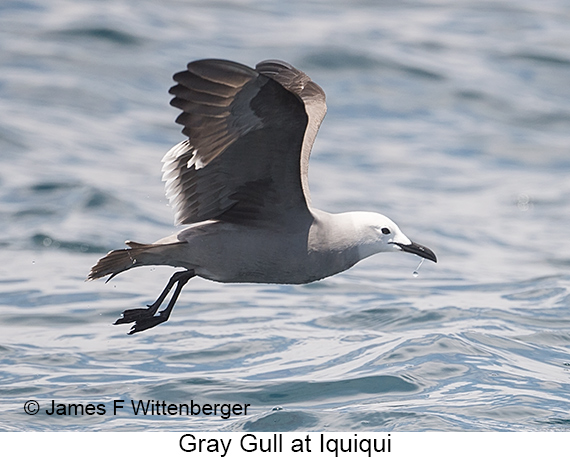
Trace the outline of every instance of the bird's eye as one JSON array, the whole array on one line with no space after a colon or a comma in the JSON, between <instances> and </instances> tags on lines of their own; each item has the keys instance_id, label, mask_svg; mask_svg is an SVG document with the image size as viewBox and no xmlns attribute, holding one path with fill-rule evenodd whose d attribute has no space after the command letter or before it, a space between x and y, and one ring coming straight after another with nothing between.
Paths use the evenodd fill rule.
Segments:
<instances>
[{"instance_id":1,"label":"bird's eye","mask_svg":"<svg viewBox=\"0 0 570 457\"><path fill-rule=\"evenodd\" d=\"M385 227L384 226L381 230L383 234L387 235L391 233L389 229Z\"/></svg>"}]
</instances>

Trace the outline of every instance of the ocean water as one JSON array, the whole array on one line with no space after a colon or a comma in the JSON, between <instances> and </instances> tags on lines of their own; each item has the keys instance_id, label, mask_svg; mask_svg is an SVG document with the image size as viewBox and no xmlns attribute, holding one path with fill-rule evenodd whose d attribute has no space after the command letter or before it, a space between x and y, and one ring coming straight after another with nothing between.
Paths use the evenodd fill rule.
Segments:
<instances>
[{"instance_id":1,"label":"ocean water","mask_svg":"<svg viewBox=\"0 0 570 457\"><path fill-rule=\"evenodd\" d=\"M570 430L570 7L567 1L330 1L137 1L5 0L0 5L0 430L388 431ZM266 58L285 59L309 74L327 93L329 110L312 153L310 180L313 204L328 211L377 210L394 219L410 238L435 250L439 263L425 262L416 278L417 257L384 253L366 260L345 273L307 286L227 285L194 279L186 286L168 324L130 337L127 326L111 326L125 309L153 303L173 271L164 267L136 269L109 281L83 282L91 266L109 250L121 248L126 239L149 243L177 231L161 184L160 159L171 146L182 140L168 93L172 74L183 69L188 61L208 57L229 58L252 66ZM210 404L249 404L247 415L221 416L137 415L127 409L131 401ZM52 401L58 404L104 404L107 414L46 415ZM25 414L24 403L38 401L39 414ZM122 399L126 408L112 415L113 401Z\"/></svg>"}]
</instances>

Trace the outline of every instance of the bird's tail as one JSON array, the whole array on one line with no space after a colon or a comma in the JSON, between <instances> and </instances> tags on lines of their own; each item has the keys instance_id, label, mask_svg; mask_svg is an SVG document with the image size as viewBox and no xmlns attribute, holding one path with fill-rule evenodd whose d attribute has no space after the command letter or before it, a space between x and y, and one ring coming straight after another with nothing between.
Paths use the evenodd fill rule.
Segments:
<instances>
[{"instance_id":1,"label":"bird's tail","mask_svg":"<svg viewBox=\"0 0 570 457\"><path fill-rule=\"evenodd\" d=\"M118 274L135 267L147 265L171 265L167 260L169 256L166 254L173 245L181 244L180 242L167 244L144 244L131 241L126 241L128 249L115 250L111 251L103 257L92 267L86 280L93 280L110 275L108 281Z\"/></svg>"}]
</instances>

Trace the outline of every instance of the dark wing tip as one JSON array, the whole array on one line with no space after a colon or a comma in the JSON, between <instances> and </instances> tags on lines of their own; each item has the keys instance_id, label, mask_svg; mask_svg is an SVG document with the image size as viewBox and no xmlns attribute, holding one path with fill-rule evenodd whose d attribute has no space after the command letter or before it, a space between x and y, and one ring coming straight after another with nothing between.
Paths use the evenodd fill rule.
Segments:
<instances>
[{"instance_id":1,"label":"dark wing tip","mask_svg":"<svg viewBox=\"0 0 570 457\"><path fill-rule=\"evenodd\" d=\"M319 85L312 81L308 75L290 64L284 61L276 59L265 60L257 64L255 69L260 73L273 79L285 88L300 97L306 103L314 100L319 102L325 107L324 109L326 112L326 96L324 91Z\"/></svg>"},{"instance_id":2,"label":"dark wing tip","mask_svg":"<svg viewBox=\"0 0 570 457\"><path fill-rule=\"evenodd\" d=\"M251 79L257 76L257 72L248 66L236 62L220 59L203 59L188 63L187 70L199 76L212 82L226 85L231 82L234 82L241 86Z\"/></svg>"}]
</instances>

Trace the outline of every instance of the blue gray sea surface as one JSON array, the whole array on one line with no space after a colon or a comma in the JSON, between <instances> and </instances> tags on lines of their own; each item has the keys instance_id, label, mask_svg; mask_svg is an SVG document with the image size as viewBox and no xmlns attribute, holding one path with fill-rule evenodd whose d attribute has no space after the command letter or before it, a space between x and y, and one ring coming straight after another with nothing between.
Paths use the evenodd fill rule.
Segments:
<instances>
[{"instance_id":1,"label":"blue gray sea surface","mask_svg":"<svg viewBox=\"0 0 570 457\"><path fill-rule=\"evenodd\" d=\"M570 6L566 0L289 1L7 0L0 3L0 430L371 431L570 430L570 19ZM227 58L251 65L268 58L284 59L308 73L327 93L329 111L314 147L309 175L314 206L330 211L369 210L385 213L412 239L435 250L440 263L425 262L416 278L412 274L420 259L410 255L384 254L369 258L343 274L308 285L224 285L195 278L186 286L168 324L130 337L126 326L111 326L124 310L152 303L174 270L164 267L135 269L109 281L83 282L92 264L109 250L121 248L126 239L150 243L176 231L161 180L160 159L182 136L168 92L172 74L185 68L187 61L208 57ZM127 409L131 401L212 404L249 404L247 415L221 416L137 415ZM57 404L106 405L106 414L47 415L52 399ZM25 401L36 400L41 410L34 416L23 412ZM112 414L113 400L124 400L125 410Z\"/></svg>"}]
</instances>

